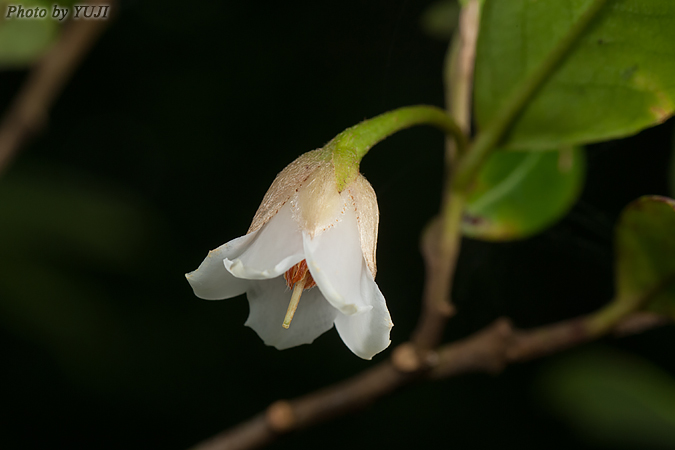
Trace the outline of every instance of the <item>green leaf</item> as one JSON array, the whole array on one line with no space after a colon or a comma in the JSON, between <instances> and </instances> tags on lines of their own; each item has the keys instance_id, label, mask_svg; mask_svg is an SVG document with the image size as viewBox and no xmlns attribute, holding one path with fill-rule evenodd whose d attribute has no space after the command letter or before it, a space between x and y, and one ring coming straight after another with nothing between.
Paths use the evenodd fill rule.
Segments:
<instances>
[{"instance_id":1,"label":"green leaf","mask_svg":"<svg viewBox=\"0 0 675 450\"><path fill-rule=\"evenodd\" d=\"M538 398L546 402L555 413L567 422L579 433L586 438L622 448L675 448L675 379L649 363L632 356L611 351L595 349L561 359L545 368L537 383Z\"/></svg>"},{"instance_id":2,"label":"green leaf","mask_svg":"<svg viewBox=\"0 0 675 450\"><path fill-rule=\"evenodd\" d=\"M575 148L560 152L495 152L488 160L479 174L467 201L466 211L463 223L463 231L465 235L475 238L493 241L513 240L527 237L541 231L562 217L577 199L583 183L585 168L584 154L581 148Z\"/></svg>"},{"instance_id":3,"label":"green leaf","mask_svg":"<svg viewBox=\"0 0 675 450\"><path fill-rule=\"evenodd\" d=\"M669 192L671 197L675 197L675 134L674 134L671 146L671 153L669 169L668 177L669 185Z\"/></svg>"},{"instance_id":4,"label":"green leaf","mask_svg":"<svg viewBox=\"0 0 675 450\"><path fill-rule=\"evenodd\" d=\"M0 7L2 14L0 21L0 68L18 68L31 65L42 56L57 39L59 30L59 21L50 18L52 3L41 1L30 0L20 3L25 10L38 6L47 10L47 17L35 19L17 18L13 17L7 18L6 14L8 2L0 1ZM11 3L17 6L19 3Z\"/></svg>"},{"instance_id":5,"label":"green leaf","mask_svg":"<svg viewBox=\"0 0 675 450\"><path fill-rule=\"evenodd\" d=\"M649 296L647 306L652 311L675 317L675 200L658 196L644 196L628 205L623 211L616 229L616 288L618 301L643 303L645 296Z\"/></svg>"},{"instance_id":6,"label":"green leaf","mask_svg":"<svg viewBox=\"0 0 675 450\"><path fill-rule=\"evenodd\" d=\"M567 55L516 120L504 144L511 149L542 150L599 141L630 135L642 129L664 121L673 114L675 98L675 3L671 0L606 0L586 28L579 19L603 0L494 0L487 1L483 9L477 53L475 87L475 106L477 123L480 129L490 124L524 80L535 71L553 50L567 49ZM579 37L566 43L565 39L576 32L580 32Z\"/></svg>"}]
</instances>

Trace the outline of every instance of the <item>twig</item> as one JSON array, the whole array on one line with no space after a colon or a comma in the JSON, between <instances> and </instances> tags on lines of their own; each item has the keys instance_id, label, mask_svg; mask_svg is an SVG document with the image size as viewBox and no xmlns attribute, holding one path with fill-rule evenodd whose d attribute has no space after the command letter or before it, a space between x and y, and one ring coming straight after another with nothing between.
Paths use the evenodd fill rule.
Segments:
<instances>
[{"instance_id":1,"label":"twig","mask_svg":"<svg viewBox=\"0 0 675 450\"><path fill-rule=\"evenodd\" d=\"M441 342L444 329L449 319L456 312L451 300L452 283L461 244L461 224L464 202L462 193L454 190L451 181L451 174L458 155L462 156L454 140L447 138L446 143L446 174L441 216L434 219L422 237L421 250L425 263L425 282L421 315L411 340L417 346L420 357L424 359L423 353L435 347ZM471 109L471 97L476 46L480 17L480 5L478 0L471 0L461 9L457 31L451 42L446 58L444 72L444 80L448 113L455 121L467 137L470 133Z\"/></svg>"},{"instance_id":2,"label":"twig","mask_svg":"<svg viewBox=\"0 0 675 450\"><path fill-rule=\"evenodd\" d=\"M466 135L470 135L471 123L471 104L473 85L473 77L480 16L480 0L470 0L460 11L457 31L450 44L446 57L444 68L445 91L446 95L446 106L449 112ZM454 148L454 143L448 139L446 149Z\"/></svg>"},{"instance_id":3,"label":"twig","mask_svg":"<svg viewBox=\"0 0 675 450\"><path fill-rule=\"evenodd\" d=\"M456 255L448 257L442 254L439 244L442 233L443 222L438 218L433 220L422 235L420 248L425 264L425 281L421 314L411 339L418 348L428 350L438 345L448 319L455 313L455 309L449 298L451 287L451 278L446 275L453 272L456 259ZM455 244L459 246L459 241Z\"/></svg>"},{"instance_id":4,"label":"twig","mask_svg":"<svg viewBox=\"0 0 675 450\"><path fill-rule=\"evenodd\" d=\"M596 336L588 331L587 322L587 316L582 316L550 325L537 328L530 330L515 330L513 334L511 342L507 349L506 358L510 361L525 361L554 353L590 340Z\"/></svg>"},{"instance_id":5,"label":"twig","mask_svg":"<svg viewBox=\"0 0 675 450\"><path fill-rule=\"evenodd\" d=\"M390 359L350 379L293 400L282 400L274 403L263 413L190 449L193 450L248 450L261 447L292 431L306 428L355 411L396 390L423 380L438 380L469 373L499 373L510 363L526 361L594 340L598 335L587 330L582 324L588 316L584 316L527 331L514 329L507 318L498 319L489 326L462 340L442 346L437 352L428 352L426 361L419 362L413 344L404 344L395 349ZM615 329L620 329L626 324L644 317L643 313L634 313L615 325ZM663 320L651 320L649 328L653 328L665 324Z\"/></svg>"},{"instance_id":6,"label":"twig","mask_svg":"<svg viewBox=\"0 0 675 450\"><path fill-rule=\"evenodd\" d=\"M640 333L646 330L668 324L673 321L667 317L659 315L655 313L647 312L637 312L628 317L615 326L613 332L614 336L621 337Z\"/></svg>"},{"instance_id":7,"label":"twig","mask_svg":"<svg viewBox=\"0 0 675 450\"><path fill-rule=\"evenodd\" d=\"M281 435L295 430L311 426L362 408L377 399L408 383L417 376L413 373L399 372L390 361L386 361L350 379L308 395L289 401L281 400L272 404L267 411L236 427L194 447L190 450L240 450L258 448L272 441Z\"/></svg>"},{"instance_id":8,"label":"twig","mask_svg":"<svg viewBox=\"0 0 675 450\"><path fill-rule=\"evenodd\" d=\"M17 95L0 123L0 174L6 169L13 158L27 141L44 127L47 121L48 111L83 58L103 31L110 20L79 19L72 20L66 25L61 37L32 70L21 90ZM87 3L91 5L110 5L110 15L115 14L116 6L114 0L98 0Z\"/></svg>"},{"instance_id":9,"label":"twig","mask_svg":"<svg viewBox=\"0 0 675 450\"><path fill-rule=\"evenodd\" d=\"M437 353L438 357L436 365L432 368L428 375L430 379L442 379L466 373L483 372L495 374L501 372L506 365L507 361L505 356L514 332L509 319L500 318L484 329L461 341L442 346Z\"/></svg>"}]
</instances>

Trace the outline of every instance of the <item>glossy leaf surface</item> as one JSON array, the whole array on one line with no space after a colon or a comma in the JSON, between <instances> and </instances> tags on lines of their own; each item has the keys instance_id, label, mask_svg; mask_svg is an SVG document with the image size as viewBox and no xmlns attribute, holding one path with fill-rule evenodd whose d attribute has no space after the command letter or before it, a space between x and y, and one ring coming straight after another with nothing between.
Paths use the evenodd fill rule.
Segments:
<instances>
[{"instance_id":1,"label":"glossy leaf surface","mask_svg":"<svg viewBox=\"0 0 675 450\"><path fill-rule=\"evenodd\" d=\"M485 2L477 53L475 88L475 108L479 128L488 126L518 87L546 58L554 49L566 48L566 55L516 121L504 145L509 148L539 150L599 141L630 135L642 129L662 122L672 115L675 102L675 3L671 0L605 0L587 26L579 26L584 13L599 5L598 0L522 0ZM570 36L575 30L581 34L568 46L559 46L566 36Z\"/></svg>"},{"instance_id":2,"label":"glossy leaf surface","mask_svg":"<svg viewBox=\"0 0 675 450\"><path fill-rule=\"evenodd\" d=\"M585 163L583 150L576 148L561 152L495 152L482 169L468 199L463 227L464 234L474 238L494 241L513 240L527 237L539 232L562 217L577 199L583 183Z\"/></svg>"}]
</instances>

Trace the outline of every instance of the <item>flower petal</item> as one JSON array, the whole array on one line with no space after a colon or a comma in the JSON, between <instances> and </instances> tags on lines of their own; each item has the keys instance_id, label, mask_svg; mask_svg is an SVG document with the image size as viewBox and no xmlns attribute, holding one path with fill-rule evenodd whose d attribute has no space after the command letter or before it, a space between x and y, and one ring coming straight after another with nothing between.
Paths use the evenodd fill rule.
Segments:
<instances>
[{"instance_id":1,"label":"flower petal","mask_svg":"<svg viewBox=\"0 0 675 450\"><path fill-rule=\"evenodd\" d=\"M303 231L303 242L307 264L313 278L324 296L332 305L343 313L349 315L369 310L373 307L362 297L361 280L361 273L365 266L364 256L361 249L359 231L355 212L352 205L345 204L339 214L334 224L312 237L309 233Z\"/></svg>"},{"instance_id":2,"label":"flower petal","mask_svg":"<svg viewBox=\"0 0 675 450\"><path fill-rule=\"evenodd\" d=\"M289 328L285 330L282 326L291 297L292 291L287 288L283 276L274 279L251 282L247 295L250 307L250 313L245 325L250 327L262 338L266 345L273 346L280 350L304 344L310 344L320 335L333 327L333 323L338 311L327 302L318 289L314 288L304 291L301 297L299 304Z\"/></svg>"},{"instance_id":3,"label":"flower petal","mask_svg":"<svg viewBox=\"0 0 675 450\"><path fill-rule=\"evenodd\" d=\"M385 301L384 297L372 277L368 269L364 265L361 278L361 295L373 308L368 311L352 315L339 314L335 320L335 325L340 336L349 349L359 357L369 360L376 354L387 348L390 343L390 331L393 326Z\"/></svg>"},{"instance_id":4,"label":"flower petal","mask_svg":"<svg viewBox=\"0 0 675 450\"><path fill-rule=\"evenodd\" d=\"M239 278L260 280L277 277L304 259L302 243L302 236L297 222L293 219L290 204L286 203L257 233L257 238L244 252L235 259L225 259L224 264L227 270L233 275Z\"/></svg>"},{"instance_id":5,"label":"flower petal","mask_svg":"<svg viewBox=\"0 0 675 450\"><path fill-rule=\"evenodd\" d=\"M207 256L196 270L187 274L186 277L194 291L195 295L203 299L212 300L217 300L229 298L239 295L245 292L248 284L247 280L238 279L228 272L222 262L227 258L236 258L247 249L256 238L257 232L253 232L233 240L209 252Z\"/></svg>"},{"instance_id":6,"label":"flower petal","mask_svg":"<svg viewBox=\"0 0 675 450\"><path fill-rule=\"evenodd\" d=\"M375 191L367 180L360 173L352 184L347 187L347 189L353 198L359 227L360 237L360 241L364 257L374 279L375 278L377 269L376 262L376 250L378 234L379 213Z\"/></svg>"}]
</instances>

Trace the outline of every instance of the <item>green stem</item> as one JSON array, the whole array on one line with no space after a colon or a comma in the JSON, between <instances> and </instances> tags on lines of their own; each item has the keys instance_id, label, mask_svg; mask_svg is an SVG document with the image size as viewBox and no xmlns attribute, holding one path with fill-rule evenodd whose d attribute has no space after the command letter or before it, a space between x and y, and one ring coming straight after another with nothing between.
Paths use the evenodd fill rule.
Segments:
<instances>
[{"instance_id":1,"label":"green stem","mask_svg":"<svg viewBox=\"0 0 675 450\"><path fill-rule=\"evenodd\" d=\"M613 300L613 301L601 309L587 316L585 320L585 329L590 336L597 337L603 336L615 327L619 322L637 309L634 302Z\"/></svg>"},{"instance_id":2,"label":"green stem","mask_svg":"<svg viewBox=\"0 0 675 450\"><path fill-rule=\"evenodd\" d=\"M611 330L616 324L633 312L643 310L656 297L675 284L675 274L672 274L664 278L655 286L641 295L632 297L626 296L615 298L607 305L598 311L588 316L585 324L589 333L595 336L600 336Z\"/></svg>"},{"instance_id":3,"label":"green stem","mask_svg":"<svg viewBox=\"0 0 675 450\"><path fill-rule=\"evenodd\" d=\"M576 23L554 48L536 69L519 85L495 118L478 136L466 155L458 164L454 181L454 185L465 187L472 182L483 163L495 147L499 145L519 115L533 98L538 91L566 58L576 42L586 30L599 13L607 0L594 0L590 7L581 15Z\"/></svg>"},{"instance_id":4,"label":"green stem","mask_svg":"<svg viewBox=\"0 0 675 450\"><path fill-rule=\"evenodd\" d=\"M332 156L335 169L338 190L341 191L357 176L359 164L362 158L374 145L397 132L416 125L430 125L438 128L454 138L459 149L466 148L466 138L455 122L442 110L433 106L421 106L404 107L380 115L360 123L342 132L326 145L325 149L332 151Z\"/></svg>"}]
</instances>

